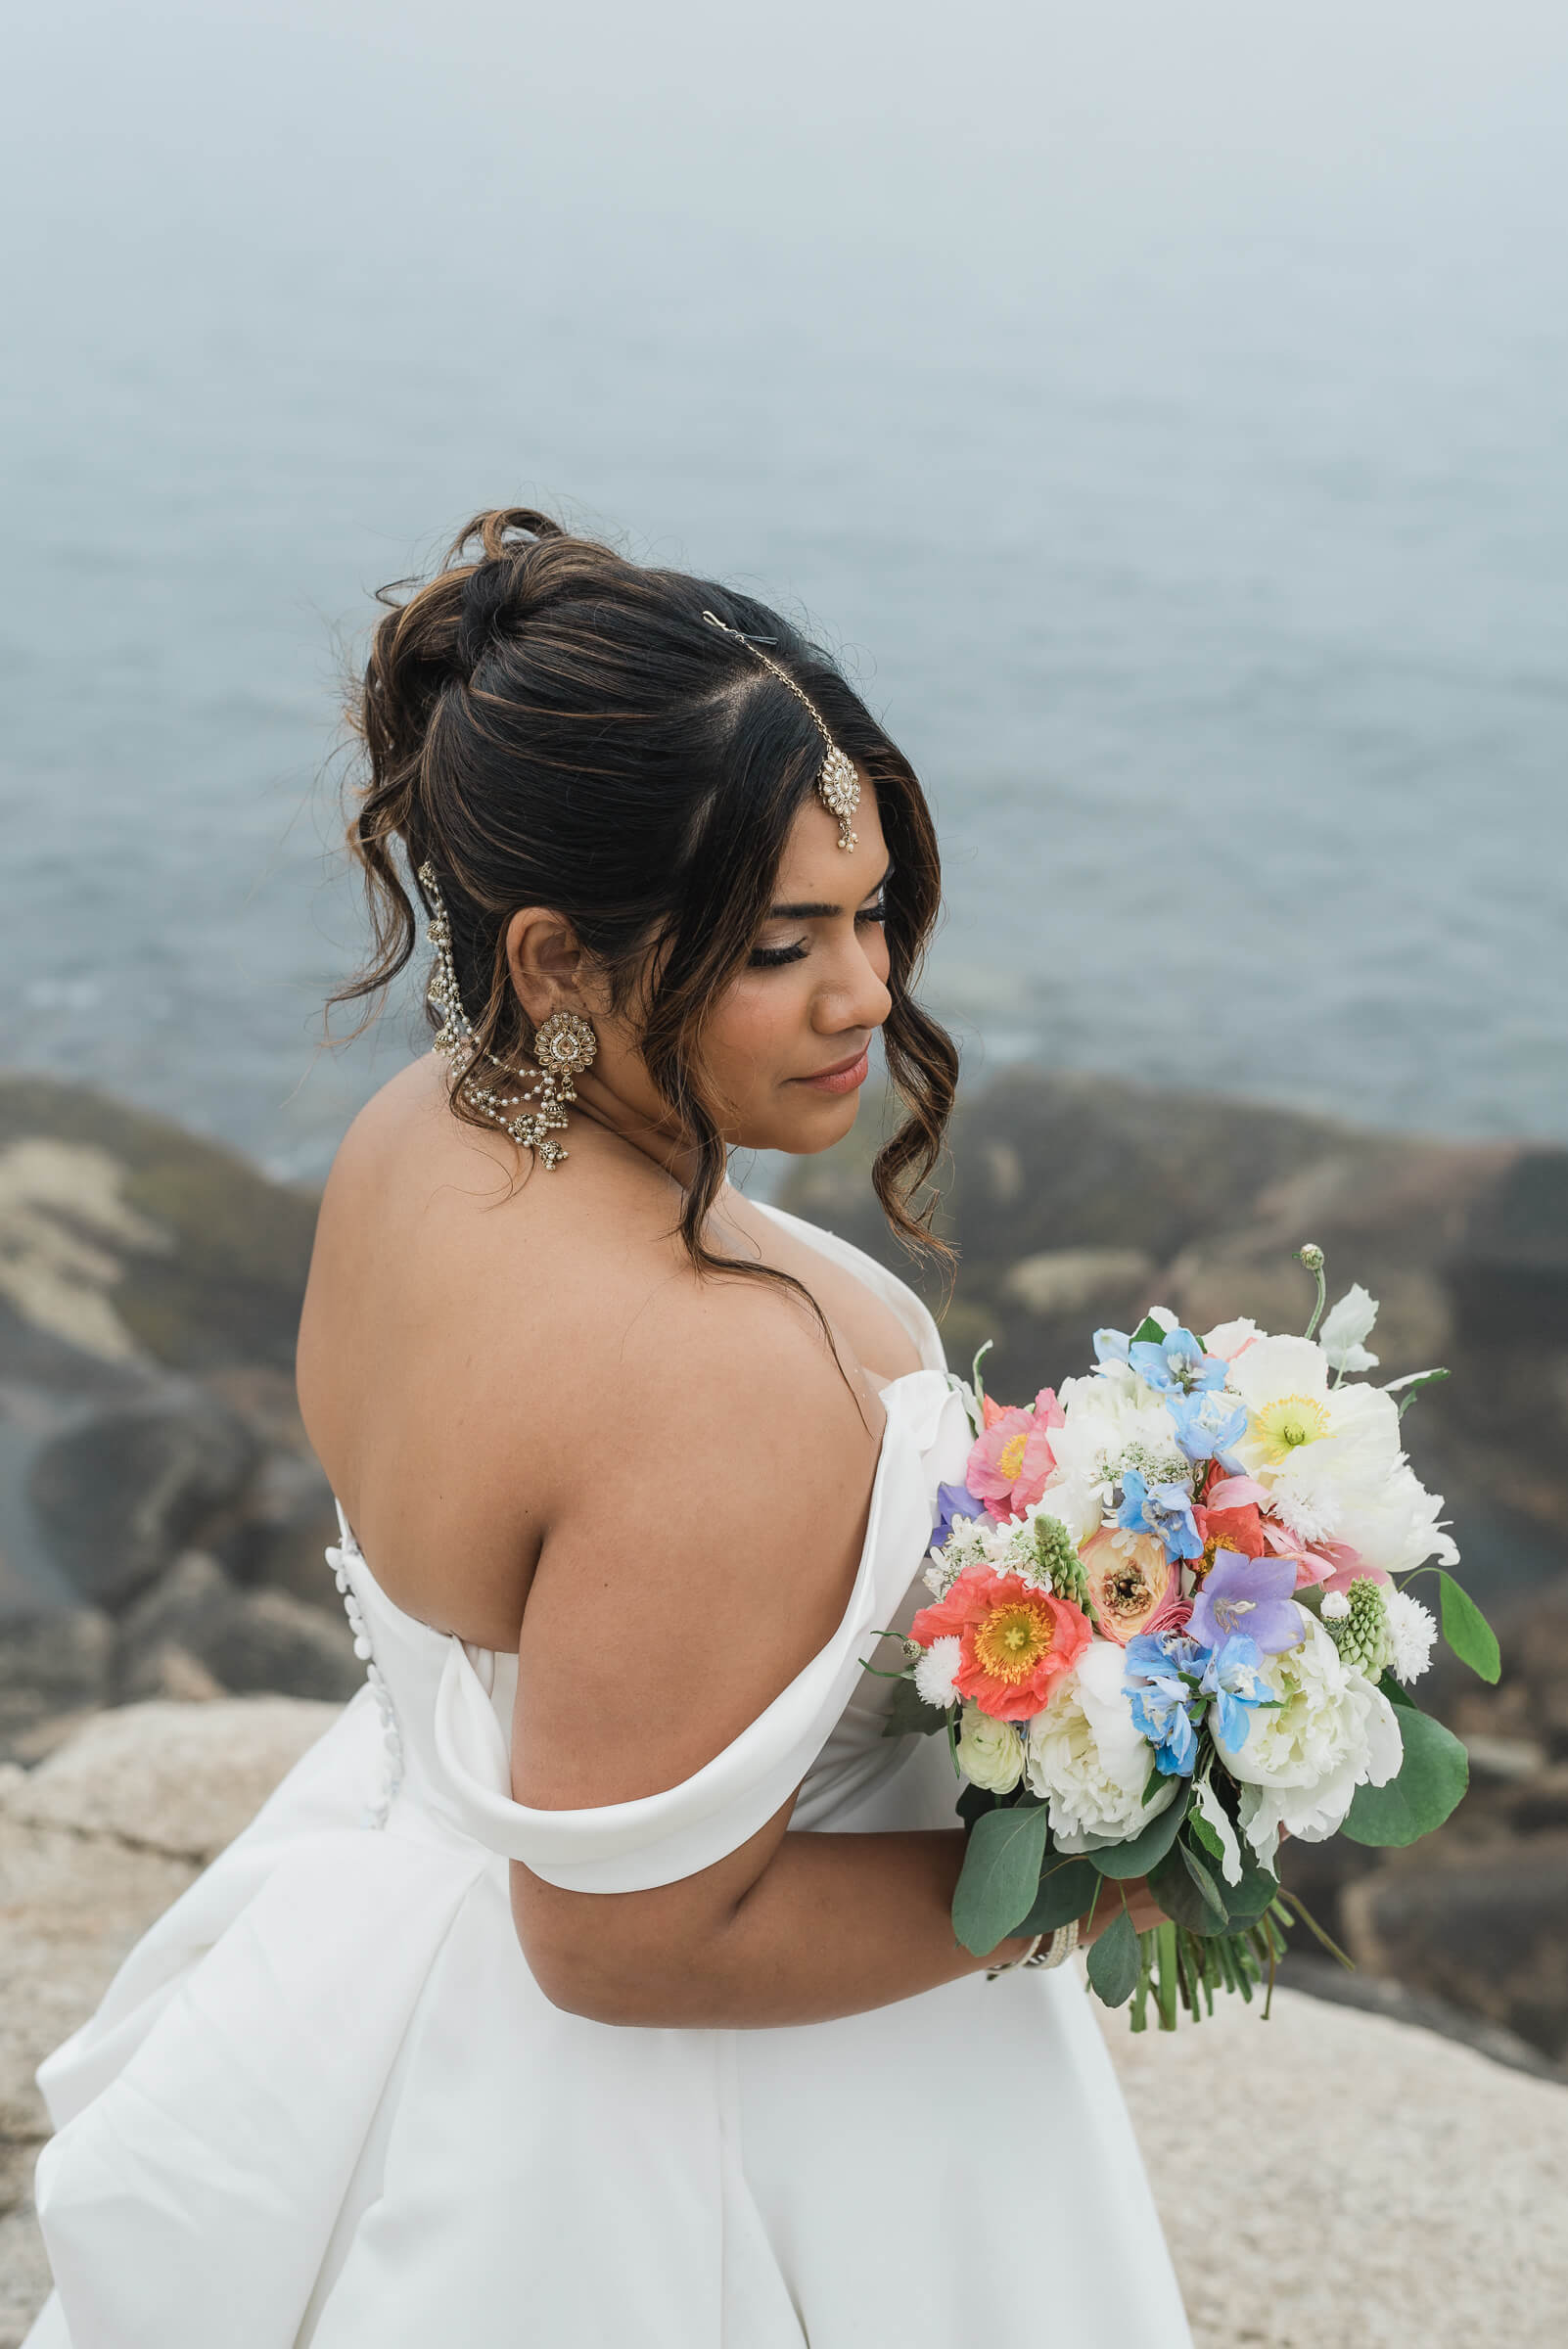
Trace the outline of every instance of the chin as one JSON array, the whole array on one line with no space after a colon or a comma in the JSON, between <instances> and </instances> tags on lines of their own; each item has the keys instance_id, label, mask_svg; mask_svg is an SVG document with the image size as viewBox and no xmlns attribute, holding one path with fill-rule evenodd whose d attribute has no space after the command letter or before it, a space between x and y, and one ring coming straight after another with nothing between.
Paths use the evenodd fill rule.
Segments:
<instances>
[{"instance_id":1,"label":"chin","mask_svg":"<svg viewBox=\"0 0 1568 2349\"><path fill-rule=\"evenodd\" d=\"M790 1155L816 1155L830 1149L850 1131L855 1122L860 1103L859 1089L848 1096L827 1096L797 1106L789 1117L776 1116L741 1132L742 1147L770 1150Z\"/></svg>"}]
</instances>

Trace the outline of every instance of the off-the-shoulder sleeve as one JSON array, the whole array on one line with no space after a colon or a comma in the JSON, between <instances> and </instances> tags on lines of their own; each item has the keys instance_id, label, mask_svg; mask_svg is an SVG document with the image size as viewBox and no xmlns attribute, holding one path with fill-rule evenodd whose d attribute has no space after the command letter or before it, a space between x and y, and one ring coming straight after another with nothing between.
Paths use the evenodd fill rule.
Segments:
<instances>
[{"instance_id":1,"label":"off-the-shoulder sleeve","mask_svg":"<svg viewBox=\"0 0 1568 2349\"><path fill-rule=\"evenodd\" d=\"M438 1806L469 1836L563 1889L601 1893L637 1891L680 1880L717 1863L762 1827L800 1784L839 1720L875 1639L904 1596L929 1541L934 1484L947 1451L968 1445L962 1407L944 1373L925 1369L896 1382L883 1393L887 1415L860 1561L846 1612L828 1642L736 1739L690 1778L649 1797L596 1808L555 1811L527 1808L511 1799L508 1740L495 1702L499 1660L452 1642L438 1686L434 1730Z\"/></svg>"}]
</instances>

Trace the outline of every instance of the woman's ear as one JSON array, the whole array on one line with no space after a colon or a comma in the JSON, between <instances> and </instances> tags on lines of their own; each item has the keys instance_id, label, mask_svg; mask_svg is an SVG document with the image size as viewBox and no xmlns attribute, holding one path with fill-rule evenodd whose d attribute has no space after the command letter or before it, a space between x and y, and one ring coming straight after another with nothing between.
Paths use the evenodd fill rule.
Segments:
<instances>
[{"instance_id":1,"label":"woman's ear","mask_svg":"<svg viewBox=\"0 0 1568 2349\"><path fill-rule=\"evenodd\" d=\"M506 934L506 954L513 987L531 1024L536 1028L555 1011L564 1008L583 1010L582 983L586 975L584 952L570 922L561 913L541 907L528 907L512 915Z\"/></svg>"}]
</instances>

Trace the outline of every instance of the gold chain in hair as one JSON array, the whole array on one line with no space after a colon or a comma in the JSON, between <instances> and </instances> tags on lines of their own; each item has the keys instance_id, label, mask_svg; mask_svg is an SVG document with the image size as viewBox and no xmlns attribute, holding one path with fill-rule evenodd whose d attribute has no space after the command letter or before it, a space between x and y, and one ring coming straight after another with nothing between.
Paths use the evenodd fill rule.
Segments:
<instances>
[{"instance_id":1,"label":"gold chain in hair","mask_svg":"<svg viewBox=\"0 0 1568 2349\"><path fill-rule=\"evenodd\" d=\"M760 650L755 641L723 622L710 610L704 610L703 620L733 637L783 683L807 709L826 746L826 755L814 786L825 807L838 823L840 851L853 851L858 839L853 827L860 797L860 783L853 761L835 742L823 717L805 691L781 665Z\"/></svg>"}]
</instances>

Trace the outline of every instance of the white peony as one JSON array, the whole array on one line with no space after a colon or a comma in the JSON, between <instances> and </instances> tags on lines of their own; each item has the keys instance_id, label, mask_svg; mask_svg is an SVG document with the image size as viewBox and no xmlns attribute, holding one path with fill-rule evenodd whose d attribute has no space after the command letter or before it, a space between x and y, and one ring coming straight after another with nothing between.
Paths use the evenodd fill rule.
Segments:
<instances>
[{"instance_id":1,"label":"white peony","mask_svg":"<svg viewBox=\"0 0 1568 2349\"><path fill-rule=\"evenodd\" d=\"M965 1775L980 1789L999 1794L1009 1793L1018 1785L1025 1768L1025 1745L1023 1736L1012 1725L995 1719L970 1704L963 1712L957 1742L957 1760Z\"/></svg>"},{"instance_id":2,"label":"white peony","mask_svg":"<svg viewBox=\"0 0 1568 2349\"><path fill-rule=\"evenodd\" d=\"M1272 1867L1281 1828L1305 1841L1322 1841L1340 1829L1359 1784L1382 1785L1399 1773L1403 1757L1402 1737L1392 1705L1360 1673L1346 1665L1322 1626L1303 1611L1306 1635L1299 1647L1264 1658L1258 1674L1277 1707L1251 1711L1247 1739L1234 1751L1221 1743L1217 1716L1210 1723L1222 1761L1241 1787L1241 1824L1261 1865Z\"/></svg>"},{"instance_id":3,"label":"white peony","mask_svg":"<svg viewBox=\"0 0 1568 2349\"><path fill-rule=\"evenodd\" d=\"M1384 1589L1384 1603L1392 1654L1391 1668L1402 1684L1407 1685L1428 1671L1438 1627L1430 1610L1407 1593L1392 1589Z\"/></svg>"},{"instance_id":4,"label":"white peony","mask_svg":"<svg viewBox=\"0 0 1568 2349\"><path fill-rule=\"evenodd\" d=\"M953 1679L962 1662L962 1643L957 1635L946 1635L936 1639L917 1661L913 1677L917 1693L926 1704L945 1709L958 1700Z\"/></svg>"},{"instance_id":5,"label":"white peony","mask_svg":"<svg viewBox=\"0 0 1568 2349\"><path fill-rule=\"evenodd\" d=\"M1191 1472L1176 1445L1173 1421L1162 1397L1133 1378L1124 1385L1095 1377L1065 1381L1057 1394L1065 1413L1064 1425L1049 1431L1057 1475L1047 1490L1046 1504L1077 1534L1078 1530L1051 1497L1063 1485L1087 1507L1115 1478L1121 1461L1130 1449L1162 1462L1177 1480ZM1090 1524L1078 1539L1096 1529Z\"/></svg>"},{"instance_id":6,"label":"white peony","mask_svg":"<svg viewBox=\"0 0 1568 2349\"><path fill-rule=\"evenodd\" d=\"M1148 1803L1143 1798L1152 1761L1151 1748L1133 1724L1125 1680L1126 1652L1113 1642L1094 1639L1073 1672L1058 1682L1046 1707L1029 1725L1026 1773L1030 1789L1047 1802L1050 1831L1060 1851L1080 1852L1130 1839L1172 1801L1178 1781L1164 1778Z\"/></svg>"},{"instance_id":7,"label":"white peony","mask_svg":"<svg viewBox=\"0 0 1568 2349\"><path fill-rule=\"evenodd\" d=\"M1379 1358L1365 1350L1364 1342L1376 1320L1378 1304L1360 1284L1355 1284L1327 1313L1317 1334L1317 1342L1331 1367L1340 1372L1357 1373L1377 1366Z\"/></svg>"}]
</instances>

